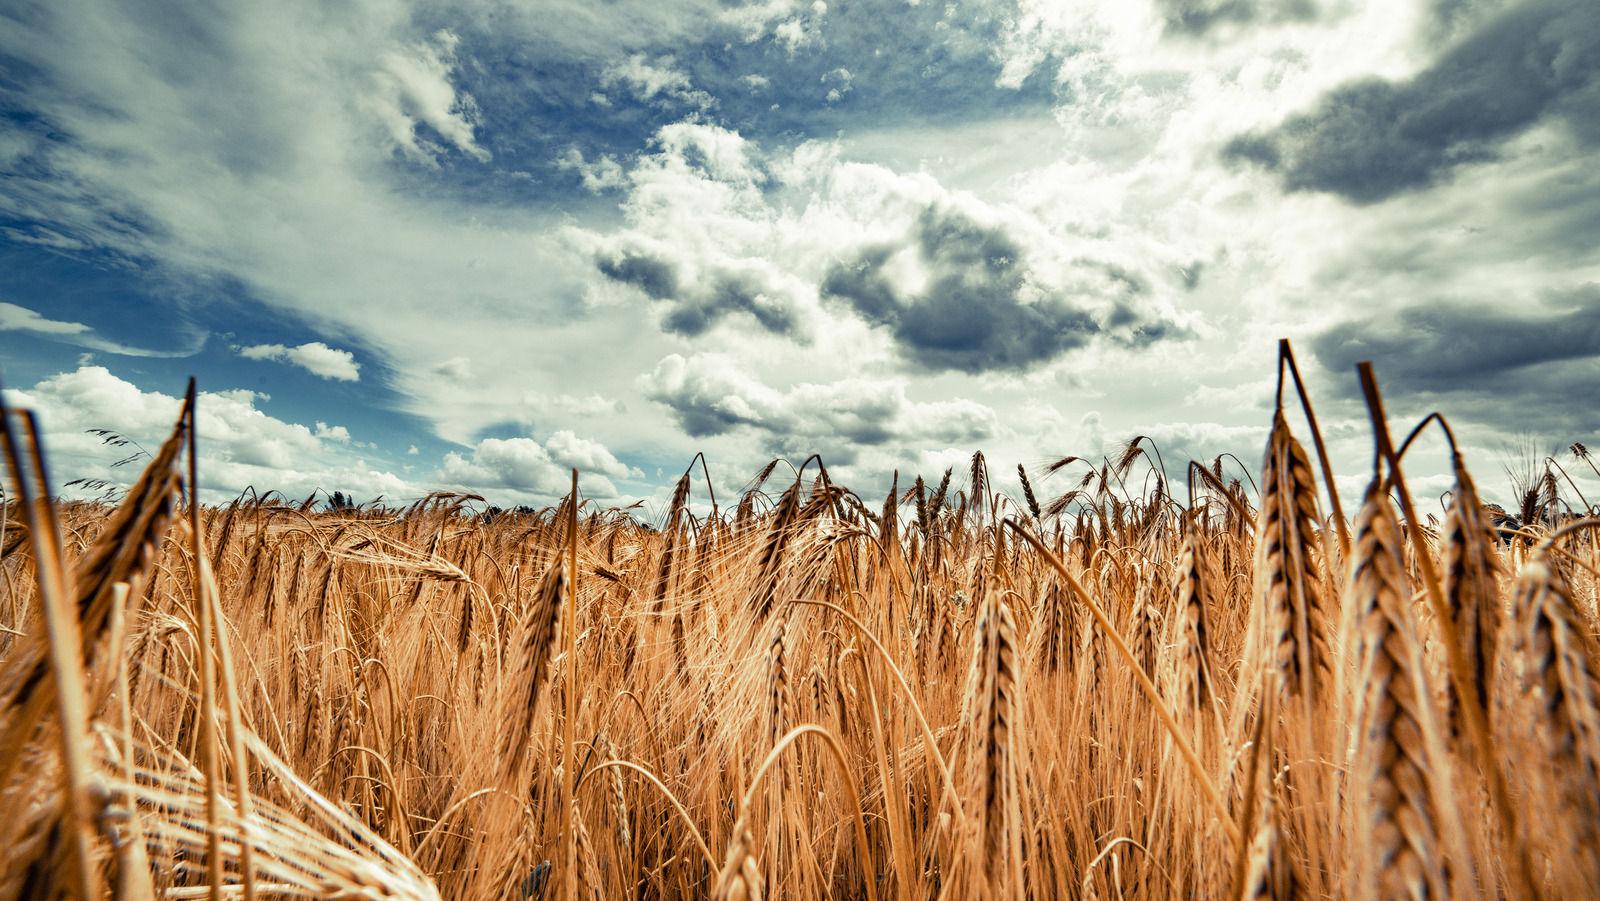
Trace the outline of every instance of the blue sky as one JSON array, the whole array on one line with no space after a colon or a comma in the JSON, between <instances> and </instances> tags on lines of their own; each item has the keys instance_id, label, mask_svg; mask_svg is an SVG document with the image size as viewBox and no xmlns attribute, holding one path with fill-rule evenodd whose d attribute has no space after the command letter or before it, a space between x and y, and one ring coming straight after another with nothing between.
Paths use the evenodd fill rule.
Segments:
<instances>
[{"instance_id":1,"label":"blue sky","mask_svg":"<svg viewBox=\"0 0 1600 901\"><path fill-rule=\"evenodd\" d=\"M500 503L547 503L579 466L587 493L605 503L653 502L699 450L731 491L775 456L821 455L842 482L878 491L895 471L933 477L982 448L999 473L1151 435L1170 461L1233 453L1255 466L1267 431L1276 339L1295 340L1350 493L1365 478L1370 446L1352 364L1373 359L1397 417L1446 412L1492 494L1505 444L1525 434L1547 450L1600 442L1591 395L1600 382L1600 8L1582 0L1185 0L1049 2L636 2L256 4L58 0L0 6L0 359L7 388L44 417L58 478L130 479L89 428L155 440L192 374L206 393L202 479L212 500L252 487L408 500L434 489L478 491ZM1444 489L1439 449L1422 447L1416 470L1427 488Z\"/></svg>"}]
</instances>

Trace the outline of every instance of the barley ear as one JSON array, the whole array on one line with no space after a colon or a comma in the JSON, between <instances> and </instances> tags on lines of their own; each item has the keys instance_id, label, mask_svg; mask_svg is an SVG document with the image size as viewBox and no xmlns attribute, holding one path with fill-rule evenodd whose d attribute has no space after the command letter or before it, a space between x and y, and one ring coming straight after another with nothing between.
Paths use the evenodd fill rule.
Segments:
<instances>
[{"instance_id":1,"label":"barley ear","mask_svg":"<svg viewBox=\"0 0 1600 901\"><path fill-rule=\"evenodd\" d=\"M1559 897L1594 897L1600 894L1600 677L1596 669L1600 651L1574 604L1569 584L1552 562L1548 543L1535 551L1517 579L1510 622L1501 637L1511 673L1505 702L1499 711L1508 746L1529 749L1533 766L1512 768L1541 816L1524 818L1525 841L1551 855L1553 877Z\"/></svg>"},{"instance_id":2,"label":"barley ear","mask_svg":"<svg viewBox=\"0 0 1600 901\"><path fill-rule=\"evenodd\" d=\"M548 681L550 661L556 656L562 608L570 605L563 561L556 561L550 565L540 585L534 601L519 624L516 647L516 664L501 700L500 733L497 758L499 762L498 784L510 790L521 791L513 784L518 782L529 744L536 729L543 696L543 686Z\"/></svg>"},{"instance_id":3,"label":"barley ear","mask_svg":"<svg viewBox=\"0 0 1600 901\"><path fill-rule=\"evenodd\" d=\"M1317 734L1332 671L1332 656L1328 635L1329 620L1320 591L1321 580L1313 552L1318 543L1316 490L1309 458L1300 443L1291 435L1280 408L1275 414L1262 475L1262 507L1258 522L1256 577L1258 597L1251 630L1257 644L1251 651L1258 665L1277 671L1286 694L1301 701L1295 712L1302 716L1304 729Z\"/></svg>"},{"instance_id":4,"label":"barley ear","mask_svg":"<svg viewBox=\"0 0 1600 901\"><path fill-rule=\"evenodd\" d=\"M968 863L970 877L978 879L977 896L1006 898L1022 896L1022 837L1026 828L1021 820L1022 798L1020 743L1023 734L1019 651L1013 615L997 591L990 590L982 601L975 626L975 650L966 690L963 731L967 749L965 807L971 814L974 844Z\"/></svg>"},{"instance_id":5,"label":"barley ear","mask_svg":"<svg viewBox=\"0 0 1600 901\"><path fill-rule=\"evenodd\" d=\"M762 894L761 878L754 852L755 843L748 821L742 816L735 824L724 865L718 876L715 888L712 894L712 901L760 901Z\"/></svg>"},{"instance_id":6,"label":"barley ear","mask_svg":"<svg viewBox=\"0 0 1600 901\"><path fill-rule=\"evenodd\" d=\"M1495 537L1472 479L1465 468L1458 453L1453 460L1456 479L1453 502L1445 521L1443 590L1454 619L1458 639L1468 671L1468 683L1476 687L1476 696L1464 699L1457 696L1453 679L1447 686L1449 727L1456 746L1470 755L1474 752L1460 704L1473 703L1487 716L1500 623L1499 563L1495 551Z\"/></svg>"}]
</instances>

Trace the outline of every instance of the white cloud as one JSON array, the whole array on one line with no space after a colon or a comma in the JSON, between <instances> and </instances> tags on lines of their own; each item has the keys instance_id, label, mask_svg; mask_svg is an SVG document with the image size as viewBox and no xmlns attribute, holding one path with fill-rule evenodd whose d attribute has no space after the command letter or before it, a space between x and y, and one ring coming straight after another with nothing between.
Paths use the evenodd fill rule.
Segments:
<instances>
[{"instance_id":1,"label":"white cloud","mask_svg":"<svg viewBox=\"0 0 1600 901\"><path fill-rule=\"evenodd\" d=\"M624 465L601 443L579 437L569 430L560 430L543 444L532 438L492 438L480 440L468 455L453 451L446 454L439 475L440 479L477 491L492 488L504 489L544 498L560 497L570 489L571 469L580 469L580 487L593 498L611 499L619 496L610 478L643 478L643 474Z\"/></svg>"},{"instance_id":2,"label":"white cloud","mask_svg":"<svg viewBox=\"0 0 1600 901\"><path fill-rule=\"evenodd\" d=\"M455 51L460 39L448 30L440 30L431 41L406 45L386 52L373 76L375 88L370 98L372 109L385 126L395 146L415 160L436 163L440 149L417 135L417 124L427 125L461 151L482 162L490 161L491 154L475 142L474 130L477 108L473 98L464 92L458 94L449 79L456 65Z\"/></svg>"},{"instance_id":3,"label":"white cloud","mask_svg":"<svg viewBox=\"0 0 1600 901\"><path fill-rule=\"evenodd\" d=\"M601 85L609 89L618 86L626 87L638 100L665 104L670 102L687 105L699 109L707 109L715 105L715 99L703 91L694 90L688 75L677 68L677 61L671 56L664 56L652 61L643 53L635 53L608 68L601 76Z\"/></svg>"},{"instance_id":4,"label":"white cloud","mask_svg":"<svg viewBox=\"0 0 1600 901\"><path fill-rule=\"evenodd\" d=\"M76 335L89 331L88 326L75 322L64 322L47 319L32 310L9 303L0 302L0 330L28 331L47 335Z\"/></svg>"},{"instance_id":5,"label":"white cloud","mask_svg":"<svg viewBox=\"0 0 1600 901\"><path fill-rule=\"evenodd\" d=\"M457 356L444 361L433 367L432 372L458 383L466 382L472 377L470 360L463 356Z\"/></svg>"},{"instance_id":6,"label":"white cloud","mask_svg":"<svg viewBox=\"0 0 1600 901\"><path fill-rule=\"evenodd\" d=\"M334 440L343 443L348 443L352 440L346 426L330 426L318 420L315 424L315 436L320 439Z\"/></svg>"},{"instance_id":7,"label":"white cloud","mask_svg":"<svg viewBox=\"0 0 1600 901\"><path fill-rule=\"evenodd\" d=\"M151 350L129 346L104 339L94 334L92 329L83 323L59 321L46 318L30 309L6 302L0 302L0 331L23 331L46 336L63 343L126 356L171 358L189 356L200 351L207 337L202 333L194 333L188 336L187 346L172 350ZM82 358L92 356L85 353Z\"/></svg>"},{"instance_id":8,"label":"white cloud","mask_svg":"<svg viewBox=\"0 0 1600 901\"><path fill-rule=\"evenodd\" d=\"M931 442L972 446L996 437L1001 431L995 411L980 403L962 399L932 402L915 402L908 397L905 380L846 379L830 384L801 383L786 390L772 389L728 357L698 354L690 360L674 354L660 361L652 373L639 379L641 387L651 399L669 406L690 435L709 436L748 427L777 436L824 442L848 441L869 446L893 441L915 443Z\"/></svg>"},{"instance_id":9,"label":"white cloud","mask_svg":"<svg viewBox=\"0 0 1600 901\"><path fill-rule=\"evenodd\" d=\"M579 149L574 146L568 148L567 152L556 161L557 168L564 171L573 170L578 172L586 190L597 193L622 187L626 182L623 168L613 155L603 154L600 159L592 163L587 162Z\"/></svg>"},{"instance_id":10,"label":"white cloud","mask_svg":"<svg viewBox=\"0 0 1600 901\"><path fill-rule=\"evenodd\" d=\"M316 423L315 430L270 416L258 407L266 396L246 390L199 393L196 420L201 485L209 502L234 498L248 487L306 496L313 488L340 489L366 499L386 494L390 499L418 496L426 491L341 449L351 439L345 426ZM144 391L99 366L88 366L43 380L26 391L7 391L7 404L36 410L45 431L45 449L58 485L77 478L103 479L126 487L137 477L141 462L113 469L110 464L130 453L131 447L108 449L100 437L86 433L90 429L105 429L132 440L152 454L171 431L182 404L179 397Z\"/></svg>"},{"instance_id":11,"label":"white cloud","mask_svg":"<svg viewBox=\"0 0 1600 901\"><path fill-rule=\"evenodd\" d=\"M323 378L344 381L358 381L360 364L356 363L351 352L334 349L321 342L312 342L290 348L280 344L258 345L240 348L239 355L248 359L286 361L299 366Z\"/></svg>"},{"instance_id":12,"label":"white cloud","mask_svg":"<svg viewBox=\"0 0 1600 901\"><path fill-rule=\"evenodd\" d=\"M628 478L632 473L603 445L597 442L577 437L571 430L558 430L546 441L545 448L551 459L559 465L621 478Z\"/></svg>"}]
</instances>

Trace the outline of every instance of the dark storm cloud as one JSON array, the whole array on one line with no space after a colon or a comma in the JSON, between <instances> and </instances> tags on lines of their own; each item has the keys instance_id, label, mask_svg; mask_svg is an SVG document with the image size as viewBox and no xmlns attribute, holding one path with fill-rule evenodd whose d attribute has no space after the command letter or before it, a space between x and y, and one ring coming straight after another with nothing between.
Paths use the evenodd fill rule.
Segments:
<instances>
[{"instance_id":1,"label":"dark storm cloud","mask_svg":"<svg viewBox=\"0 0 1600 901\"><path fill-rule=\"evenodd\" d=\"M1162 17L1165 33L1194 37L1205 35L1225 26L1239 27L1315 20L1319 14L1318 4L1310 0L1156 0L1155 7Z\"/></svg>"},{"instance_id":2,"label":"dark storm cloud","mask_svg":"<svg viewBox=\"0 0 1600 901\"><path fill-rule=\"evenodd\" d=\"M626 249L598 252L594 259L597 270L615 281L635 287L666 307L661 326L667 331L689 337L700 336L733 314L746 314L769 333L802 338L793 299L782 287L772 284L772 272L755 266L714 268L688 280L680 276L681 267L672 261L642 250Z\"/></svg>"},{"instance_id":3,"label":"dark storm cloud","mask_svg":"<svg viewBox=\"0 0 1600 901\"><path fill-rule=\"evenodd\" d=\"M929 208L919 218L905 242L880 244L861 250L853 260L832 265L820 286L824 296L845 300L868 322L890 329L904 355L927 370L954 370L971 373L993 370L1024 370L1084 345L1104 332L1123 343L1141 347L1174 333L1169 324L1145 317L1131 302L1150 291L1143 279L1116 266L1079 260L1077 266L1095 270L1114 307L1104 323L1059 291L1045 290L1034 283L1026 249L1002 227L980 223L958 211ZM913 293L897 283L890 260L902 252L911 252L928 276L925 286Z\"/></svg>"},{"instance_id":4,"label":"dark storm cloud","mask_svg":"<svg viewBox=\"0 0 1600 901\"><path fill-rule=\"evenodd\" d=\"M796 337L797 320L785 297L770 291L761 274L753 272L720 272L712 274L701 289L679 296L677 306L663 319L663 327L669 331L692 337L704 333L729 313L741 312L749 314L768 332Z\"/></svg>"},{"instance_id":5,"label":"dark storm cloud","mask_svg":"<svg viewBox=\"0 0 1600 901\"><path fill-rule=\"evenodd\" d=\"M623 252L614 254L602 254L596 258L596 267L601 273L614 280L637 287L652 299L661 300L673 297L678 289L676 268L671 262L647 255Z\"/></svg>"},{"instance_id":6,"label":"dark storm cloud","mask_svg":"<svg viewBox=\"0 0 1600 901\"><path fill-rule=\"evenodd\" d=\"M1513 431L1527 427L1585 429L1600 427L1600 408L1574 399L1592 397L1600 388L1600 284L1548 299L1545 313L1523 316L1493 308L1453 309L1439 306L1404 310L1394 315L1343 323L1314 338L1311 349L1320 363L1332 373L1351 395L1358 393L1353 373L1356 362L1371 360L1386 394L1402 405L1418 396L1450 395L1448 413L1469 409L1485 420Z\"/></svg>"},{"instance_id":7,"label":"dark storm cloud","mask_svg":"<svg viewBox=\"0 0 1600 901\"><path fill-rule=\"evenodd\" d=\"M1398 83L1373 78L1349 83L1325 95L1312 111L1293 116L1273 130L1238 136L1223 149L1225 160L1257 163L1281 175L1285 189L1333 192L1363 205L1438 182L1459 165L1496 158L1499 145L1546 117L1560 117L1584 144L1600 144L1600 5L1590 0L1537 0L1516 6L1490 20L1412 80Z\"/></svg>"}]
</instances>

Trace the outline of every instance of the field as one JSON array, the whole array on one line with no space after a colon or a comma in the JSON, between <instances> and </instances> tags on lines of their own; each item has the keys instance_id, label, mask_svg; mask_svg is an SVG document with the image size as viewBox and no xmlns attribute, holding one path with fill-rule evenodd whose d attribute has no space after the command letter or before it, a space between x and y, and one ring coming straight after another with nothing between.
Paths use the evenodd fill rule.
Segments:
<instances>
[{"instance_id":1,"label":"field","mask_svg":"<svg viewBox=\"0 0 1600 901\"><path fill-rule=\"evenodd\" d=\"M1147 442L1133 442L1119 459L1063 459L1052 482L1073 487L1056 499L995 493L981 453L967 471L899 481L886 498L859 498L815 461L769 465L739 498L710 498L693 467L654 524L574 498L551 510L490 516L480 498L437 495L407 508L321 511L270 496L199 509L184 502L185 422L120 506L48 502L26 428L6 438L16 492L5 511L0 609L0 899L113 897L930 899L1031 898L1583 898L1600 892L1600 655L1595 648L1596 551L1586 521L1497 537L1460 461L1450 514L1441 522L1414 511L1372 386L1381 470L1351 520L1318 496L1328 478L1278 413L1262 471L1192 463L1186 484L1168 481Z\"/></svg>"}]
</instances>

